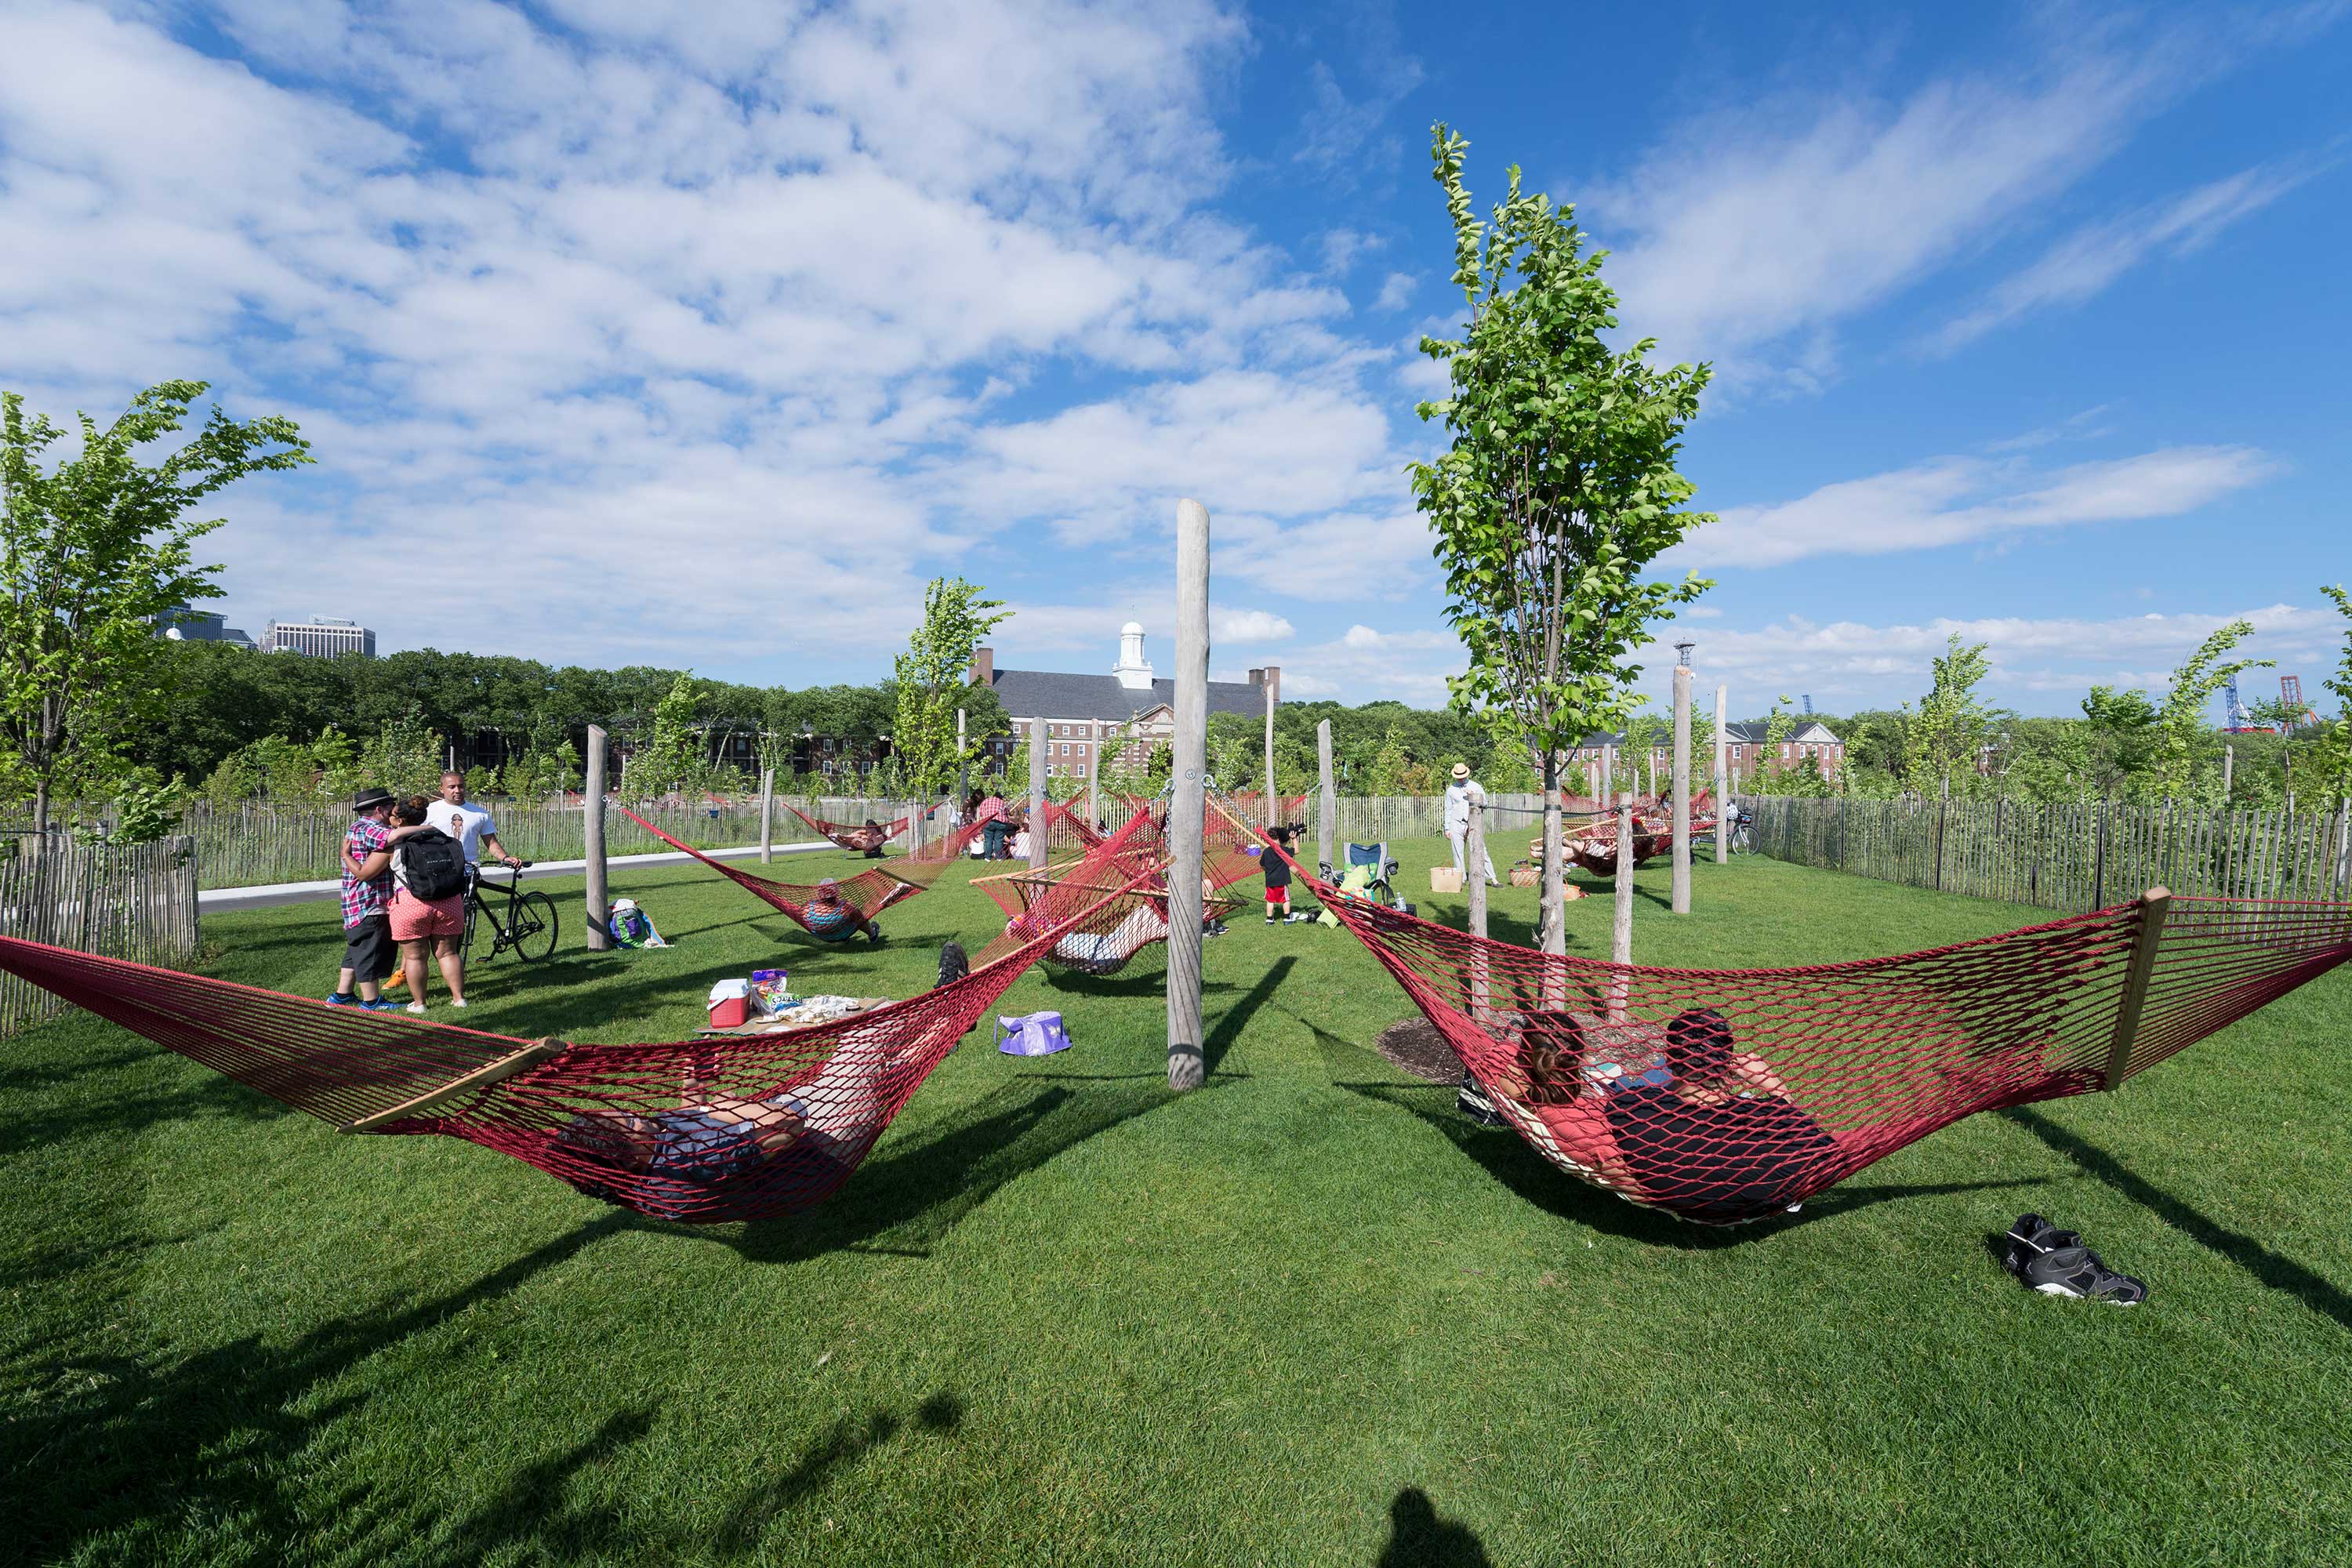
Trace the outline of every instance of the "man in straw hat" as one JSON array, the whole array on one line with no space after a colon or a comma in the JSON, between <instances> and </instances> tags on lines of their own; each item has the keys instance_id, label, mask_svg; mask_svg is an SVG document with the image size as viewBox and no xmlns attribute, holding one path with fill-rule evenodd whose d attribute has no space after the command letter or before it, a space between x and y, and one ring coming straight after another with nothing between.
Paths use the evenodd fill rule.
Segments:
<instances>
[{"instance_id":1,"label":"man in straw hat","mask_svg":"<svg viewBox=\"0 0 2352 1568\"><path fill-rule=\"evenodd\" d=\"M1465 874L1465 844L1470 819L1471 770L1465 763L1456 763L1451 771L1451 781L1444 794L1444 828L1452 847L1454 868L1457 874ZM1484 876L1489 887L1499 885L1490 856L1485 854Z\"/></svg>"}]
</instances>

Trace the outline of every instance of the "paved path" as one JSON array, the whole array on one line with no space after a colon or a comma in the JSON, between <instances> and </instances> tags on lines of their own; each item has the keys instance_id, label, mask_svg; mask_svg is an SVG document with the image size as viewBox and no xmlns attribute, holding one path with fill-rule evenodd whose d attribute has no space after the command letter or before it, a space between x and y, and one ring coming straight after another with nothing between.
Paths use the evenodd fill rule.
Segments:
<instances>
[{"instance_id":1,"label":"paved path","mask_svg":"<svg viewBox=\"0 0 2352 1568\"><path fill-rule=\"evenodd\" d=\"M340 899L340 880L325 880L203 890L198 893L199 913L256 909ZM678 851L608 857L608 871L691 863L689 857ZM578 875L586 869L583 858L556 861L539 861L520 874L522 880ZM832 850L836 847L822 840L774 847L776 856ZM757 858L757 846L704 851L716 860Z\"/></svg>"}]
</instances>

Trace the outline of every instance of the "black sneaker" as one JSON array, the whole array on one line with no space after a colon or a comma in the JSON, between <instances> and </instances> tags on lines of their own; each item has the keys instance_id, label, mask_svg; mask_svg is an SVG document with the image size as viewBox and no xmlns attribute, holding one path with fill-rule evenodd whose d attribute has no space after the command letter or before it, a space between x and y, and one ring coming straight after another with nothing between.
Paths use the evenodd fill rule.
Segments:
<instances>
[{"instance_id":1,"label":"black sneaker","mask_svg":"<svg viewBox=\"0 0 2352 1568\"><path fill-rule=\"evenodd\" d=\"M878 921L869 920L865 928L865 933L873 944L879 945L883 939L878 924Z\"/></svg>"},{"instance_id":2,"label":"black sneaker","mask_svg":"<svg viewBox=\"0 0 2352 1568\"><path fill-rule=\"evenodd\" d=\"M1494 1127L1502 1125L1504 1119L1495 1108L1491 1097L1465 1067L1457 1093L1457 1110L1466 1118L1482 1126Z\"/></svg>"},{"instance_id":3,"label":"black sneaker","mask_svg":"<svg viewBox=\"0 0 2352 1568\"><path fill-rule=\"evenodd\" d=\"M2054 1228L2039 1215L2026 1215L2011 1229L2007 1261L2024 1284L2039 1293L2101 1301L2118 1306L2134 1306L2144 1302L2148 1293L2145 1281L2113 1270L2074 1232Z\"/></svg>"},{"instance_id":4,"label":"black sneaker","mask_svg":"<svg viewBox=\"0 0 2352 1568\"><path fill-rule=\"evenodd\" d=\"M943 987L968 975L970 972L970 963L966 952L959 942L951 940L943 943L940 953L937 984Z\"/></svg>"}]
</instances>

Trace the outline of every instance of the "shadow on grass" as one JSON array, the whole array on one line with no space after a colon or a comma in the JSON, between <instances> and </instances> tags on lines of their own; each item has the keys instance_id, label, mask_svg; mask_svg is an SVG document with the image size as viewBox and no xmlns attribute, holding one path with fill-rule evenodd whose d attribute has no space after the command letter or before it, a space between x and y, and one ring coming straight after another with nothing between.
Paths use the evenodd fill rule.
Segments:
<instances>
[{"instance_id":1,"label":"shadow on grass","mask_svg":"<svg viewBox=\"0 0 2352 1568\"><path fill-rule=\"evenodd\" d=\"M89 1136L120 1141L160 1125L184 1121L219 1119L256 1124L280 1120L298 1113L250 1089L208 1073L184 1088L121 1089L75 1097L75 1102L61 1106L54 1098L28 1110L0 1116L0 1156L26 1148ZM71 1072L60 1074L60 1079L81 1076Z\"/></svg>"},{"instance_id":2,"label":"shadow on grass","mask_svg":"<svg viewBox=\"0 0 2352 1568\"><path fill-rule=\"evenodd\" d=\"M234 1521L236 1538L252 1544L304 1542L311 1560L379 1561L438 1532L396 1493L365 1483L322 1500L315 1489L320 1448L373 1395L338 1385L363 1363L415 1334L504 1296L626 1226L619 1215L598 1217L457 1289L420 1300L389 1299L279 1345L252 1334L175 1359L165 1350L125 1350L118 1333L45 1346L7 1368L11 1382L39 1392L0 1424L0 1470L18 1540L35 1560L110 1554L175 1556L164 1535L197 1521ZM569 1514L556 1506L565 1478L647 1433L651 1410L623 1412L568 1455L520 1468L490 1502L445 1527L457 1540L446 1561L480 1561L518 1545L550 1543L551 1530L572 1552L610 1545L612 1519L604 1512Z\"/></svg>"},{"instance_id":3,"label":"shadow on grass","mask_svg":"<svg viewBox=\"0 0 2352 1568\"><path fill-rule=\"evenodd\" d=\"M953 1113L950 1121L915 1144L866 1162L835 1195L803 1215L748 1225L733 1235L646 1223L667 1232L707 1236L733 1247L748 1260L764 1263L797 1262L838 1250L865 1250L925 1258L959 1222L1006 1184L1102 1133L1174 1100L1161 1074L1129 1079L1023 1074ZM1204 1087L1237 1081L1228 1076Z\"/></svg>"},{"instance_id":4,"label":"shadow on grass","mask_svg":"<svg viewBox=\"0 0 2352 1568\"><path fill-rule=\"evenodd\" d=\"M1225 1009L1203 1042L1202 1056L1205 1073L1217 1074L1223 1058L1255 1016L1277 992L1297 963L1296 956L1285 955L1275 962L1258 982L1234 1005Z\"/></svg>"},{"instance_id":5,"label":"shadow on grass","mask_svg":"<svg viewBox=\"0 0 2352 1568\"><path fill-rule=\"evenodd\" d=\"M2229 1228L2131 1172L2106 1152L2029 1108L2011 1108L1999 1114L2027 1131L2084 1173L2147 1209L2204 1247L2230 1260L2266 1287L2290 1295L2347 1329L2352 1329L2352 1295L2305 1267L2282 1256L2250 1236Z\"/></svg>"},{"instance_id":6,"label":"shadow on grass","mask_svg":"<svg viewBox=\"0 0 2352 1568\"><path fill-rule=\"evenodd\" d=\"M1375 1562L1375 1568L1491 1568L1492 1561L1476 1534L1463 1524L1441 1518L1425 1492L1416 1486L1402 1489L1390 1506L1391 1535Z\"/></svg>"},{"instance_id":7,"label":"shadow on grass","mask_svg":"<svg viewBox=\"0 0 2352 1568\"><path fill-rule=\"evenodd\" d=\"M941 1391L922 1401L908 1419L887 1408L877 1408L859 1422L845 1416L833 1423L783 1473L750 1489L731 1506L713 1542L721 1556L737 1557L756 1552L777 1516L800 1505L829 1485L835 1473L866 1458L911 1429L918 1435L943 1436L956 1432L964 1418L964 1403L952 1393Z\"/></svg>"},{"instance_id":8,"label":"shadow on grass","mask_svg":"<svg viewBox=\"0 0 2352 1568\"><path fill-rule=\"evenodd\" d=\"M1406 1110L1445 1135L1514 1194L1552 1215L1644 1244L1696 1251L1738 1245L1835 1215L1850 1213L1887 1201L2038 1184L2033 1178L1946 1184L1841 1185L1809 1200L1801 1215L1738 1226L1715 1226L1694 1224L1634 1204L1570 1176L1545 1160L1507 1127L1488 1128L1470 1121L1455 1109L1456 1086L1409 1080L1345 1081L1338 1072L1387 1065L1385 1059L1300 1020L1317 1037L1339 1089Z\"/></svg>"}]
</instances>

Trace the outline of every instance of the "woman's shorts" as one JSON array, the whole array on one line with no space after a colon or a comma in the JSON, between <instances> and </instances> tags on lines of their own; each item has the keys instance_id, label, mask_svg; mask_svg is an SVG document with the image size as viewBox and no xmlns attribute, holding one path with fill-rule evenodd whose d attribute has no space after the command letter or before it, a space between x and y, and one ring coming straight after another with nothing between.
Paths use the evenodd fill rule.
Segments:
<instances>
[{"instance_id":1,"label":"woman's shorts","mask_svg":"<svg viewBox=\"0 0 2352 1568\"><path fill-rule=\"evenodd\" d=\"M405 889L395 889L390 910L390 934L395 942L406 942L438 938L456 938L462 935L464 925L464 894L457 894L437 900L424 900L412 896Z\"/></svg>"}]
</instances>

